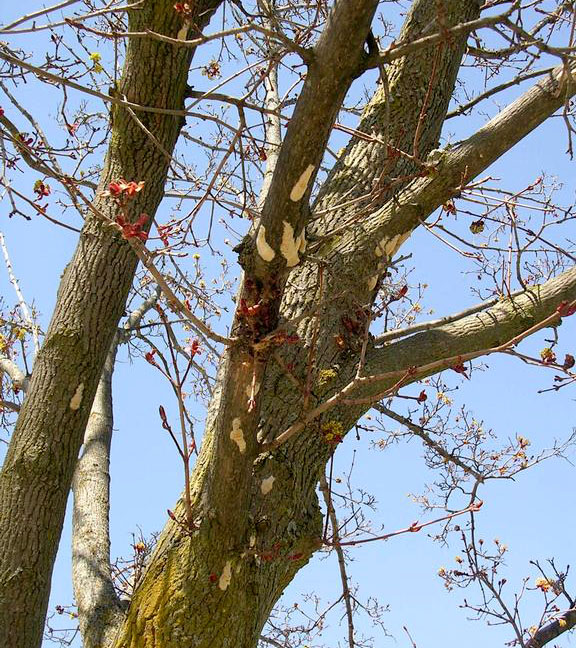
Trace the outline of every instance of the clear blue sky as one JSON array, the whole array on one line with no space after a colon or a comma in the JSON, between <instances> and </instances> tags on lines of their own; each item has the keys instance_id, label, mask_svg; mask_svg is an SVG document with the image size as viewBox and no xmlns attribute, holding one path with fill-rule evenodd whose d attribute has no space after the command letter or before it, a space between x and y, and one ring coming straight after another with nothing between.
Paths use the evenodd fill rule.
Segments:
<instances>
[{"instance_id":1,"label":"clear blue sky","mask_svg":"<svg viewBox=\"0 0 576 648\"><path fill-rule=\"evenodd\" d=\"M377 646L410 646L401 626L406 625L419 648L500 645L513 637L509 629L486 628L483 620L472 625L461 608L462 592L446 592L437 572L440 567L455 568L454 557L462 551L455 537L448 548L430 540L425 531L351 550L351 574L363 601L373 596L390 608L384 619L390 638L374 628ZM145 535L161 529L182 487L180 463L170 440L161 430L157 414L158 404L164 404L170 413L176 406L160 376L141 359L133 363L121 351L115 375L115 433L113 445L111 525L114 556L130 554L131 535L141 529ZM554 459L510 480L489 484L480 494L486 503L478 518L479 532L488 542L497 537L509 546L506 573L510 596L521 587L523 577L537 577L528 561L555 557L560 568L571 561L575 548L575 525L570 494L575 475L572 464ZM532 440L532 452L551 446L554 440L568 437L575 421L574 389L559 393L536 394L551 383L551 375L508 357L490 357L485 371L477 371L469 382L450 372L446 382L459 389L452 394L455 407L466 404L502 441L520 434ZM416 439L379 452L370 442L383 435L364 433L359 441L351 434L337 451L334 472L344 476L355 453L354 485L375 495L379 510L373 517L375 530L383 525L385 533L426 518L408 494L423 493L432 476L424 466L422 446ZM27 222L17 217L8 220L9 202L0 203L0 230L4 232L24 296L36 304L45 327L54 303L59 277L75 246L76 234L57 228L39 217ZM567 182L557 195L559 203L574 204L574 164L564 154L567 139L560 119L555 118L539 129L491 169L489 174L502 180L503 187L514 191L535 180L543 171ZM462 272L470 267L422 230L402 250L414 254L408 264L416 267L410 281L429 284L422 303L424 312L432 308L437 316L457 311L478 301L469 291L474 279ZM321 555L300 573L283 597L283 603L305 605L303 593L317 592L326 602L338 597L340 589L335 556ZM18 97L40 119L49 137L62 141L63 133L54 125L58 112L57 93L43 84L18 88ZM68 519L54 573L51 611L56 604L67 605L73 601L70 579L70 532ZM345 645L346 628L339 607L323 637L310 645ZM454 139L461 139L486 120L482 115L447 125ZM537 621L543 596L537 591L526 595L524 623L529 626ZM559 351L576 354L574 323L565 321ZM46 32L17 39L24 49L36 50L33 59L39 62ZM0 265L0 291L8 304L16 302L4 269ZM17 17L21 5L11 3L3 9L3 22ZM29 193L38 173L28 171L18 182ZM367 634L373 633L367 618L360 616L359 630ZM516 88L497 99L502 105L520 92ZM497 110L496 103L489 100L483 108L492 116ZM544 345L545 332L528 349L537 350ZM476 590L464 592L470 602L478 600ZM168 220L169 207L163 206L159 220ZM35 0L25 7L31 10L42 5ZM391 5L382 4L382 12L395 11ZM9 105L0 90L0 107ZM203 250L204 262L217 266ZM564 636L557 644L567 646L570 639ZM203 76L196 86L208 87Z\"/></svg>"}]
</instances>

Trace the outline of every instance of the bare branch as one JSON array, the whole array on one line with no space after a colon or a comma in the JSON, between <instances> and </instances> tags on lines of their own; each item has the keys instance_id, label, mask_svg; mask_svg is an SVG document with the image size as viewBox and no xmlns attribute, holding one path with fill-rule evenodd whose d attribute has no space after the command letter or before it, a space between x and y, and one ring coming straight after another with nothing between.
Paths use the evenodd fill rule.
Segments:
<instances>
[{"instance_id":1,"label":"bare branch","mask_svg":"<svg viewBox=\"0 0 576 648\"><path fill-rule=\"evenodd\" d=\"M286 132L262 210L257 241L249 272L261 277L268 275L276 265L292 267L298 263L302 231L309 214L308 201L313 185L332 127L345 95L356 75L364 56L363 48L377 4L376 0L338 0L334 6L321 37L314 49L314 56ZM246 266L247 258L241 257L242 263Z\"/></svg>"},{"instance_id":2,"label":"bare branch","mask_svg":"<svg viewBox=\"0 0 576 648\"><path fill-rule=\"evenodd\" d=\"M332 531L330 543L335 549L337 556L342 587L342 597L344 601L346 612L348 635L348 648L354 648L356 644L354 637L354 619L352 603L352 597L349 586L349 580L347 572L345 555L340 541L339 526L337 517L331 497L331 490L326 479L325 475L321 475L319 487L324 499Z\"/></svg>"},{"instance_id":3,"label":"bare branch","mask_svg":"<svg viewBox=\"0 0 576 648\"><path fill-rule=\"evenodd\" d=\"M434 441L425 429L421 426L415 424L409 419L393 411L381 403L374 404L374 409L403 425L422 440L426 445L448 462L452 463L460 468L479 482L484 482L484 476L469 466L457 456L452 453L447 452L438 442Z\"/></svg>"}]
</instances>

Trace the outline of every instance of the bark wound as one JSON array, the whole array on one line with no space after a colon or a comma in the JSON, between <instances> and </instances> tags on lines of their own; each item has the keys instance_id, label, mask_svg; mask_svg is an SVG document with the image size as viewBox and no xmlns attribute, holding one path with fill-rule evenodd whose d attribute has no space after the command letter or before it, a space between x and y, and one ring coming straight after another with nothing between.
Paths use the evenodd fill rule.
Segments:
<instances>
[{"instance_id":1,"label":"bark wound","mask_svg":"<svg viewBox=\"0 0 576 648\"><path fill-rule=\"evenodd\" d=\"M384 238L376 245L375 252L376 257L386 257L390 259L400 247L405 240L407 239L411 232L409 231L403 234L399 234L390 239L387 237Z\"/></svg>"},{"instance_id":2,"label":"bark wound","mask_svg":"<svg viewBox=\"0 0 576 648\"><path fill-rule=\"evenodd\" d=\"M265 227L261 225L258 231L256 242L257 251L262 259L267 262L271 262L275 256L275 252L271 246L267 243L265 236Z\"/></svg>"},{"instance_id":3,"label":"bark wound","mask_svg":"<svg viewBox=\"0 0 576 648\"><path fill-rule=\"evenodd\" d=\"M286 221L283 221L283 232L280 250L281 250L282 255L286 260L287 267L294 267L300 262L299 252L304 236L304 228L297 237L294 237L294 230L291 224Z\"/></svg>"},{"instance_id":4,"label":"bark wound","mask_svg":"<svg viewBox=\"0 0 576 648\"><path fill-rule=\"evenodd\" d=\"M368 278L367 283L369 291L373 291L376 286L378 282L379 278L379 274L376 274Z\"/></svg>"},{"instance_id":5,"label":"bark wound","mask_svg":"<svg viewBox=\"0 0 576 648\"><path fill-rule=\"evenodd\" d=\"M219 580L218 585L221 590L224 591L227 589L230 584L232 575L232 567L231 562L232 561L228 560L225 565Z\"/></svg>"},{"instance_id":6,"label":"bark wound","mask_svg":"<svg viewBox=\"0 0 576 648\"><path fill-rule=\"evenodd\" d=\"M290 194L290 200L294 202L300 201L306 192L311 177L315 168L313 164L309 164L303 172L293 187Z\"/></svg>"},{"instance_id":7,"label":"bark wound","mask_svg":"<svg viewBox=\"0 0 576 648\"><path fill-rule=\"evenodd\" d=\"M188 21L185 21L184 24L179 31L177 35L177 39L181 41L185 41L187 38L189 29L189 25Z\"/></svg>"},{"instance_id":8,"label":"bark wound","mask_svg":"<svg viewBox=\"0 0 576 648\"><path fill-rule=\"evenodd\" d=\"M275 481L275 477L271 475L271 476L268 477L262 480L261 485L261 491L263 495L267 495L272 489L274 481Z\"/></svg>"},{"instance_id":9,"label":"bark wound","mask_svg":"<svg viewBox=\"0 0 576 648\"><path fill-rule=\"evenodd\" d=\"M73 396L70 401L69 405L70 409L75 411L79 409L81 404L84 390L84 383L80 383L77 388Z\"/></svg>"},{"instance_id":10,"label":"bark wound","mask_svg":"<svg viewBox=\"0 0 576 648\"><path fill-rule=\"evenodd\" d=\"M246 450L246 443L244 437L243 431L241 427L241 420L239 417L235 417L232 424L232 429L230 433L230 439L237 445L239 450L241 454L244 454Z\"/></svg>"}]
</instances>

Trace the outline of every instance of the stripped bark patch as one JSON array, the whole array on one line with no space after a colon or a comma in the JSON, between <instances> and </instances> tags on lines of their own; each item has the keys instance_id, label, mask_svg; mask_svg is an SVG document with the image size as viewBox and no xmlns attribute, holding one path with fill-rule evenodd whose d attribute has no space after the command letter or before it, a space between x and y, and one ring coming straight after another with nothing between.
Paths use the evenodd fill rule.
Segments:
<instances>
[{"instance_id":1,"label":"stripped bark patch","mask_svg":"<svg viewBox=\"0 0 576 648\"><path fill-rule=\"evenodd\" d=\"M232 429L230 433L230 438L238 447L241 454L245 453L246 449L246 443L244 437L243 431L241 427L241 419L237 416L233 421L232 425Z\"/></svg>"},{"instance_id":2,"label":"stripped bark patch","mask_svg":"<svg viewBox=\"0 0 576 648\"><path fill-rule=\"evenodd\" d=\"M283 221L283 232L280 250L283 256L286 260L287 267L295 267L299 262L300 235L296 239L294 236L294 230L291 224L286 221Z\"/></svg>"},{"instance_id":3,"label":"stripped bark patch","mask_svg":"<svg viewBox=\"0 0 576 648\"><path fill-rule=\"evenodd\" d=\"M375 275L370 277L367 279L368 290L372 291L376 286L379 278L378 274Z\"/></svg>"},{"instance_id":4,"label":"stripped bark patch","mask_svg":"<svg viewBox=\"0 0 576 648\"><path fill-rule=\"evenodd\" d=\"M232 575L232 567L230 559L226 563L219 579L218 585L220 590L225 591L230 584Z\"/></svg>"},{"instance_id":5,"label":"stripped bark patch","mask_svg":"<svg viewBox=\"0 0 576 648\"><path fill-rule=\"evenodd\" d=\"M83 395L84 388L84 384L80 383L77 388L73 396L70 401L69 405L70 409L74 410L74 411L78 410L81 404Z\"/></svg>"},{"instance_id":6,"label":"stripped bark patch","mask_svg":"<svg viewBox=\"0 0 576 648\"><path fill-rule=\"evenodd\" d=\"M265 261L269 262L273 260L275 256L275 252L266 240L266 233L265 228L262 224L259 228L256 240L256 247L259 254L261 258Z\"/></svg>"},{"instance_id":7,"label":"stripped bark patch","mask_svg":"<svg viewBox=\"0 0 576 648\"><path fill-rule=\"evenodd\" d=\"M267 495L272 489L274 481L275 481L275 477L271 475L271 476L268 477L262 480L261 485L261 491L263 495Z\"/></svg>"},{"instance_id":8,"label":"stripped bark patch","mask_svg":"<svg viewBox=\"0 0 576 648\"><path fill-rule=\"evenodd\" d=\"M397 251L410 234L410 231L405 233L396 235L390 239L384 238L376 245L375 254L378 257L385 257L390 259Z\"/></svg>"},{"instance_id":9,"label":"stripped bark patch","mask_svg":"<svg viewBox=\"0 0 576 648\"><path fill-rule=\"evenodd\" d=\"M314 165L310 164L303 172L293 187L290 194L290 201L297 202L302 199L307 190L310 179L314 171Z\"/></svg>"}]
</instances>

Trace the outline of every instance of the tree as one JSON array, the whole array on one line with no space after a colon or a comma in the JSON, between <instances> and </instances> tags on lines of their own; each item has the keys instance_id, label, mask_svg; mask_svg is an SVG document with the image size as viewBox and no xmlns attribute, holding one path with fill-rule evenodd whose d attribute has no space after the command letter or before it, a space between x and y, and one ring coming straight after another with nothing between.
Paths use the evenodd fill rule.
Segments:
<instances>
[{"instance_id":1,"label":"tree","mask_svg":"<svg viewBox=\"0 0 576 648\"><path fill-rule=\"evenodd\" d=\"M0 478L0 644L16 648L40 645L53 566L71 485L75 495L74 578L84 647L256 646L267 618L286 585L327 540L316 487L321 482L329 516L335 516L323 471L342 438L373 405L417 435L475 485L462 512L473 514L480 507L475 488L498 466L477 465L432 438L423 423L391 410L390 399L416 383L449 369L466 376L472 360L492 353L513 353L522 339L572 314L576 307L576 271L570 250L548 235L548 226L517 217L518 196L496 199L508 216L499 221L489 198L467 234L487 236L487 245L474 244L486 278L498 274L497 295L468 310L437 321L389 330L407 289L393 272L402 246L418 228L438 226L429 219L440 207L446 216L457 214L458 199L483 186L474 183L481 173L546 120L560 111L570 139L573 131L573 4L561 1L549 12L545 2L414 0L396 40L387 43L389 25L376 19L379 0L337 0L332 3L246 3L200 0L189 3L146 0L129 5L83 3L84 10L53 21L51 17L75 1L31 13L1 30L7 38L45 19L53 35L54 53L41 63L8 43L1 46L7 102L1 114L5 164L15 172L24 164L42 174L33 201L4 179L15 213L26 207L48 217L48 179L55 180L84 219L76 251L62 277L54 312L29 378L17 365L10 347L1 362L10 393L26 391L21 405L7 397L5 408L19 410ZM107 522L112 374L121 321L139 261L146 280L158 286L130 316L126 330L136 330L150 308L167 346L147 351L147 360L169 376L179 404L181 439L161 409L161 424L174 438L184 465L185 489L138 580L128 607L120 599L112 583ZM206 291L170 263L200 238L194 216L210 203L244 217L243 239L235 249L243 277L229 334L218 331ZM86 92L107 103L107 153L96 185L80 165L64 164L53 146L7 86L33 77L62 89L61 119L73 143L80 125L92 134L89 147L76 146L77 157L96 151L97 116L78 110L83 122L67 120L67 93ZM438 149L465 53L513 85L535 77L536 83L463 141ZM185 379L202 368L199 357L221 352L201 449L192 471ZM210 80L218 77L226 57L246 57L250 77L244 97L194 89L202 76L190 68L197 53L217 41L223 45L201 72ZM181 196L201 190L190 216L158 227L158 240L145 245L163 196ZM104 70L100 54L83 45L91 38L109 39L123 65L121 78L110 75L108 92L95 77ZM571 604L563 616L516 641L540 647L576 624L576 611ZM207 149L206 181L176 153L181 134ZM359 78L371 69L380 75L362 111L345 104ZM573 359L557 360L553 346L529 361L551 366L571 382ZM59 24L75 33L89 63L64 56ZM232 105L239 115L236 127L216 111L192 109L209 101ZM188 118L213 124L212 140L185 126ZM505 225L513 242L503 251L489 242ZM533 247L548 255L548 265L538 268L524 259ZM328 148L338 129L350 136L343 150L333 155ZM527 467L521 439L511 453L514 471ZM177 320L194 332L185 350L177 340ZM476 103L504 87L496 86L455 110L465 115ZM220 32L204 34L214 14L227 21ZM358 119L354 128L338 124L339 114ZM296 88L282 98L280 91L292 74ZM535 68L542 57L558 61L554 68ZM27 118L34 135L23 135L18 122ZM529 201L542 189L531 185L521 195ZM253 189L261 165L263 169L258 200ZM342 548L335 523L332 545ZM15 328L34 330L32 318ZM180 356L187 357L186 370L177 370ZM541 196L547 214L553 203ZM390 4L381 3L384 21Z\"/></svg>"}]
</instances>

